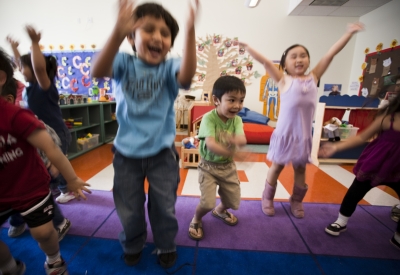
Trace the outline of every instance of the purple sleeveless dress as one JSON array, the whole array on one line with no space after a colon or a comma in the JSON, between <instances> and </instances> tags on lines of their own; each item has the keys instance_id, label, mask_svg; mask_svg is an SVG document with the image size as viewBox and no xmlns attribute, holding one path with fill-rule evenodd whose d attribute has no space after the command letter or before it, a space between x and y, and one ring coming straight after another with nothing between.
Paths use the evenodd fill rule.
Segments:
<instances>
[{"instance_id":1,"label":"purple sleeveless dress","mask_svg":"<svg viewBox=\"0 0 400 275\"><path fill-rule=\"evenodd\" d=\"M376 186L380 184L398 182L400 181L400 132L393 129L394 114L392 113L390 129L386 131L381 132L378 137L368 144L362 153L353 169L353 171L358 181L365 181L370 180L372 186Z\"/></svg>"},{"instance_id":2,"label":"purple sleeveless dress","mask_svg":"<svg viewBox=\"0 0 400 275\"><path fill-rule=\"evenodd\" d=\"M312 124L317 98L317 88L312 75L305 79L292 78L292 83L286 92L280 94L280 109L278 121L276 127L271 137L270 145L267 157L272 162L283 165L291 163L296 167L300 166L304 166L311 161L312 135Z\"/></svg>"}]
</instances>

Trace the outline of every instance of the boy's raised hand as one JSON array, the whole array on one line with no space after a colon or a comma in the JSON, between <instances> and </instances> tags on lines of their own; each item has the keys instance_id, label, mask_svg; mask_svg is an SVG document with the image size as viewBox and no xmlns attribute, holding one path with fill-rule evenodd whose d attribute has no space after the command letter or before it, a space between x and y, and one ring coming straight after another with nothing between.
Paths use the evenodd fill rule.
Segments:
<instances>
[{"instance_id":1,"label":"boy's raised hand","mask_svg":"<svg viewBox=\"0 0 400 275\"><path fill-rule=\"evenodd\" d=\"M19 46L19 42L15 40L9 35L8 35L6 39L8 41L12 48L17 48Z\"/></svg>"},{"instance_id":2,"label":"boy's raised hand","mask_svg":"<svg viewBox=\"0 0 400 275\"><path fill-rule=\"evenodd\" d=\"M116 25L116 29L122 34L120 35L124 37L131 34L132 33L140 26L141 20L136 20L136 18L134 18L134 10L136 5L136 1L134 0L119 0L119 8L117 21Z\"/></svg>"},{"instance_id":3,"label":"boy's raised hand","mask_svg":"<svg viewBox=\"0 0 400 275\"><path fill-rule=\"evenodd\" d=\"M200 5L199 0L195 0L194 2L194 6L189 2L190 7L188 20L187 21L187 29L190 30L190 29L194 28L195 22L199 12L199 7Z\"/></svg>"},{"instance_id":4,"label":"boy's raised hand","mask_svg":"<svg viewBox=\"0 0 400 275\"><path fill-rule=\"evenodd\" d=\"M39 43L39 42L41 38L41 33L36 31L33 27L32 25L27 25L25 28L33 44L34 43Z\"/></svg>"},{"instance_id":5,"label":"boy's raised hand","mask_svg":"<svg viewBox=\"0 0 400 275\"><path fill-rule=\"evenodd\" d=\"M88 193L91 193L91 189L90 191L87 187L91 185L87 183L86 183L81 179L78 177L77 177L73 180L68 181L67 187L69 191L73 192L75 196L79 201L80 197L84 199L85 200L87 199L83 192L84 191Z\"/></svg>"}]
</instances>

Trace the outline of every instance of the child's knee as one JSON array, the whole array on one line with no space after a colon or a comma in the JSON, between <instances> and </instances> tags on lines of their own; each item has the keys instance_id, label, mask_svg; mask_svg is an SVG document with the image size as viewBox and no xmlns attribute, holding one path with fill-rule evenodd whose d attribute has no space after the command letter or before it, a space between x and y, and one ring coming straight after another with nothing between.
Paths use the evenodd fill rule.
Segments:
<instances>
[{"instance_id":1,"label":"child's knee","mask_svg":"<svg viewBox=\"0 0 400 275\"><path fill-rule=\"evenodd\" d=\"M200 206L203 210L208 212L214 209L216 206L215 199L214 201L208 200L210 201L203 200L200 202Z\"/></svg>"},{"instance_id":2,"label":"child's knee","mask_svg":"<svg viewBox=\"0 0 400 275\"><path fill-rule=\"evenodd\" d=\"M53 222L51 221L49 222L47 222L47 223L37 227L31 228L30 229L32 237L38 242L40 243L44 243L50 241L53 236L53 234L57 235L57 233L53 225Z\"/></svg>"}]
</instances>

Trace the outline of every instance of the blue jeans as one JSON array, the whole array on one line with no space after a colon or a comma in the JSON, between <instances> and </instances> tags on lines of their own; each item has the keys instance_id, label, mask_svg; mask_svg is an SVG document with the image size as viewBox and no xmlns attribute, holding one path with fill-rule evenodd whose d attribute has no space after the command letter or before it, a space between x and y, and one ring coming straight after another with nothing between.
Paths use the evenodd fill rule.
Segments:
<instances>
[{"instance_id":1,"label":"blue jeans","mask_svg":"<svg viewBox=\"0 0 400 275\"><path fill-rule=\"evenodd\" d=\"M145 244L147 236L147 227L145 217L145 210L144 206L146 199L144 188L144 182L146 177L149 183L148 200L147 207L155 244L158 254L176 251L175 239L178 229L178 223L175 214L175 205L177 197L177 189L179 182L179 158L174 145L173 147L164 149L154 156L146 158L134 159L125 157L116 150L113 162L114 170L115 171L113 192L117 213L123 227L123 231L119 235L119 239L125 254L135 254L140 252L143 248Z\"/></svg>"},{"instance_id":2,"label":"blue jeans","mask_svg":"<svg viewBox=\"0 0 400 275\"><path fill-rule=\"evenodd\" d=\"M61 225L64 220L64 217L61 210L58 205L58 203L54 202L54 212L53 223L54 227L59 227L57 226ZM17 227L25 223L22 216L18 213L10 216L9 221L10 225Z\"/></svg>"},{"instance_id":3,"label":"blue jeans","mask_svg":"<svg viewBox=\"0 0 400 275\"><path fill-rule=\"evenodd\" d=\"M71 140L71 135L68 129L67 128L63 130L65 131L57 132L58 137L60 138L61 144L60 148L64 155L66 155L68 151L68 148L70 144ZM59 190L63 193L67 193L68 191L67 187L67 183L63 176L60 173L57 177L58 185Z\"/></svg>"}]
</instances>

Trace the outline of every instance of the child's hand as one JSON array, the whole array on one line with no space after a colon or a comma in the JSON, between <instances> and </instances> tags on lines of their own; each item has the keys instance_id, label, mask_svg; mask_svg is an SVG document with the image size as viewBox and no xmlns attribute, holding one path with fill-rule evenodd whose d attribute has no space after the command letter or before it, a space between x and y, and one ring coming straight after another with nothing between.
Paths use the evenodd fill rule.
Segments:
<instances>
[{"instance_id":1,"label":"child's hand","mask_svg":"<svg viewBox=\"0 0 400 275\"><path fill-rule=\"evenodd\" d=\"M355 23L349 24L347 28L347 32L352 33L350 34L354 34L360 31L364 30L364 26L361 22L357 22Z\"/></svg>"},{"instance_id":2,"label":"child's hand","mask_svg":"<svg viewBox=\"0 0 400 275\"><path fill-rule=\"evenodd\" d=\"M196 17L198 16L199 10L199 0L195 0L195 4L194 8L190 3L189 18L188 16L187 26L187 30L194 28Z\"/></svg>"},{"instance_id":3,"label":"child's hand","mask_svg":"<svg viewBox=\"0 0 400 275\"><path fill-rule=\"evenodd\" d=\"M78 177L73 180L69 181L68 182L67 187L69 191L73 192L76 198L78 199L81 197L85 200L87 199L85 195L83 194L82 190L88 193L92 193L91 192L87 187L87 186L91 186L80 179Z\"/></svg>"},{"instance_id":4,"label":"child's hand","mask_svg":"<svg viewBox=\"0 0 400 275\"><path fill-rule=\"evenodd\" d=\"M140 20L135 20L134 16L134 8L136 4L136 0L120 0L119 3L119 8L116 26L116 30L118 30L124 37L131 34L140 26L137 24L142 22L137 22Z\"/></svg>"},{"instance_id":5,"label":"child's hand","mask_svg":"<svg viewBox=\"0 0 400 275\"><path fill-rule=\"evenodd\" d=\"M324 144L320 147L318 154L319 157L323 158L327 158L331 156L338 151L337 150L337 146L329 142Z\"/></svg>"},{"instance_id":6,"label":"child's hand","mask_svg":"<svg viewBox=\"0 0 400 275\"><path fill-rule=\"evenodd\" d=\"M19 46L19 42L15 40L9 35L8 35L6 39L7 39L7 40L11 46L13 48L17 48Z\"/></svg>"},{"instance_id":7,"label":"child's hand","mask_svg":"<svg viewBox=\"0 0 400 275\"><path fill-rule=\"evenodd\" d=\"M34 26L28 25L26 26L26 30L33 44L34 43L39 43L39 42L41 38L41 33L36 31L33 27Z\"/></svg>"}]
</instances>

